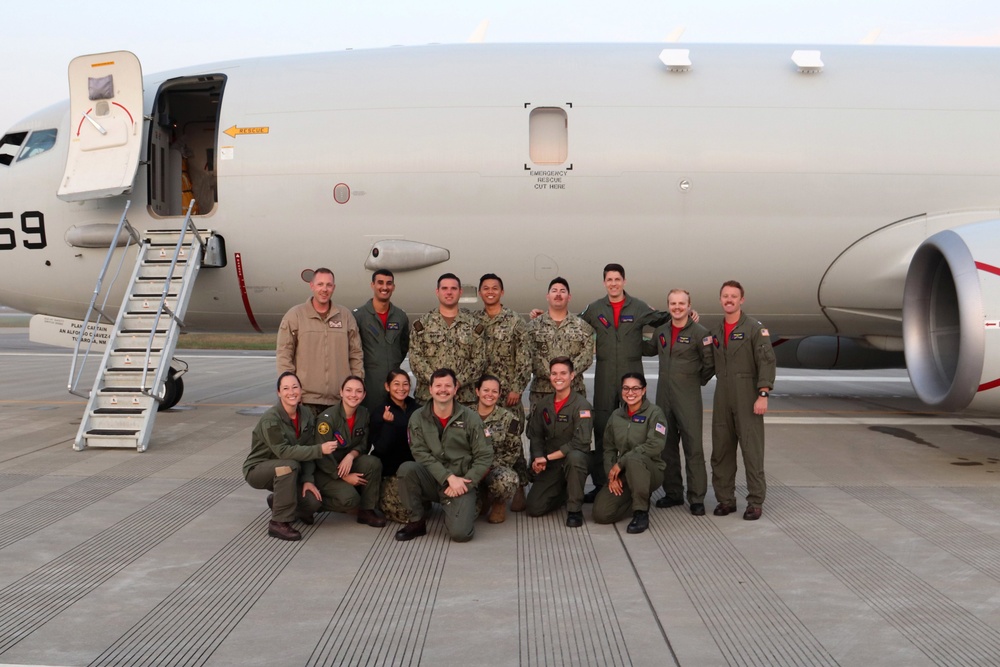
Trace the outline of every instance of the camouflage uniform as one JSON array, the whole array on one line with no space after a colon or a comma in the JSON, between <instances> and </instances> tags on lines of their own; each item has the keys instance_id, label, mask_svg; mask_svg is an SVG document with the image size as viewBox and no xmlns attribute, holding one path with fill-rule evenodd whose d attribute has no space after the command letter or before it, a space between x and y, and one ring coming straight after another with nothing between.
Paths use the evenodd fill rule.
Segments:
<instances>
[{"instance_id":1,"label":"camouflage uniform","mask_svg":"<svg viewBox=\"0 0 1000 667\"><path fill-rule=\"evenodd\" d=\"M584 384L583 373L593 363L595 351L594 329L579 317L569 313L561 323L556 323L547 312L528 323L528 331L532 346L532 367L534 378L531 386L530 401L532 405L545 396L554 394L554 390L549 380L549 363L551 359L561 356L566 356L572 359L576 376L571 386L572 391L586 397L586 390Z\"/></svg>"},{"instance_id":2,"label":"camouflage uniform","mask_svg":"<svg viewBox=\"0 0 1000 667\"><path fill-rule=\"evenodd\" d=\"M494 451L493 465L481 484L481 495L485 496L487 491L495 501L509 501L518 488L528 483L527 465L524 456L524 451L520 433L522 426L510 410L497 406L483 421Z\"/></svg>"},{"instance_id":3,"label":"camouflage uniform","mask_svg":"<svg viewBox=\"0 0 1000 667\"><path fill-rule=\"evenodd\" d=\"M525 422L524 408L522 402L507 408L506 403L507 395L512 392L523 394L531 378L531 343L526 322L515 312L503 306L501 310L495 317L490 317L484 309L473 313L485 326L485 334L486 344L485 353L487 361L486 373L496 376L500 381L500 396L503 407L513 412L522 432Z\"/></svg>"},{"instance_id":4,"label":"camouflage uniform","mask_svg":"<svg viewBox=\"0 0 1000 667\"><path fill-rule=\"evenodd\" d=\"M394 522L404 524L409 522L409 513L400 496L399 488L400 482L400 478L394 475L393 476L383 477L381 481L379 507L387 519Z\"/></svg>"},{"instance_id":5,"label":"camouflage uniform","mask_svg":"<svg viewBox=\"0 0 1000 667\"><path fill-rule=\"evenodd\" d=\"M415 397L424 404L431 400L429 389L431 373L441 368L450 368L455 372L459 386L455 400L468 407L476 403L474 384L484 372L486 367L484 325L468 311L460 310L450 327L436 308L414 323L410 341L409 359L411 369L417 381Z\"/></svg>"}]
</instances>

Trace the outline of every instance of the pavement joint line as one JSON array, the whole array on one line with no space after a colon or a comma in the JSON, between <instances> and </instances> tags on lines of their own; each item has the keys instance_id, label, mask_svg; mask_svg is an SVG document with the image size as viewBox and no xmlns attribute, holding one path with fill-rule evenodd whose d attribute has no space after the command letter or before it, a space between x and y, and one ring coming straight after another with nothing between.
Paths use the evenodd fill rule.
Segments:
<instances>
[{"instance_id":1,"label":"pavement joint line","mask_svg":"<svg viewBox=\"0 0 1000 667\"><path fill-rule=\"evenodd\" d=\"M770 489L768 518L888 623L898 630L908 641L937 665L995 664L996 656L1000 654L1000 633L975 615L946 596L796 492L779 484Z\"/></svg>"}]
</instances>

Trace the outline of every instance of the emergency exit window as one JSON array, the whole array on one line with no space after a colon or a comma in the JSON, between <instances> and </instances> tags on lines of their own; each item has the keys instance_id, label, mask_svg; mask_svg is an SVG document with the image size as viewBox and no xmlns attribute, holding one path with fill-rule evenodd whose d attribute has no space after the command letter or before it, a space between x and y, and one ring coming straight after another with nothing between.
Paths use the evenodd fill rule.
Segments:
<instances>
[{"instance_id":1,"label":"emergency exit window","mask_svg":"<svg viewBox=\"0 0 1000 667\"><path fill-rule=\"evenodd\" d=\"M568 118L564 109L553 107L540 107L532 110L529 117L529 155L532 162L536 164L560 164L566 162L568 155Z\"/></svg>"}]
</instances>

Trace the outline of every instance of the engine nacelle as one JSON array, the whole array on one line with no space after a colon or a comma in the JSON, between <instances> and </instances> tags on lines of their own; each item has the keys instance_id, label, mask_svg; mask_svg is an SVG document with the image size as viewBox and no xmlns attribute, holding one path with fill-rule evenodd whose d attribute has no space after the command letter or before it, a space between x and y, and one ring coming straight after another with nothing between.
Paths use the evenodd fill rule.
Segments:
<instances>
[{"instance_id":1,"label":"engine nacelle","mask_svg":"<svg viewBox=\"0 0 1000 667\"><path fill-rule=\"evenodd\" d=\"M904 288L903 321L904 349L910 379L919 398L927 404L945 410L961 410L969 406L996 411L1000 406L1000 221L988 221L938 232L921 244L911 260Z\"/></svg>"}]
</instances>

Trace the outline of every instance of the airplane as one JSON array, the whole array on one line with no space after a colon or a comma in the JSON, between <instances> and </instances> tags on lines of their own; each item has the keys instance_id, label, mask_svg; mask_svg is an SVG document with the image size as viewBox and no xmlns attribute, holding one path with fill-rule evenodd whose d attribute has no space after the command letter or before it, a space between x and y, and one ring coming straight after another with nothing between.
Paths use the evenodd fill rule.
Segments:
<instances>
[{"instance_id":1,"label":"airplane","mask_svg":"<svg viewBox=\"0 0 1000 667\"><path fill-rule=\"evenodd\" d=\"M0 140L0 302L38 316L84 319L107 250L129 236L115 231L128 200L127 220L138 233L181 226L190 205L193 227L210 230L215 244L194 285L183 323L188 330L274 331L287 309L307 298L310 269L329 265L336 273L335 301L355 307L370 298L370 271L384 267L396 272L396 300L412 313L432 308L435 277L448 270L463 278L463 302L473 303L479 275L489 270L505 278L506 304L524 313L541 303L551 277L567 277L578 305L603 295L600 268L609 261L625 264L629 292L663 308L669 288L689 288L695 307L711 317L721 282L736 277L748 288L746 309L782 338L776 349L783 364L815 368L887 367L904 360L917 395L929 405L944 411L1000 408L1000 86L1000 49L863 46L691 45L665 44L468 44L359 50L222 62L143 77L138 58L126 51L83 56L70 63L70 98L17 122ZM110 301L122 300L125 288L114 287Z\"/></svg>"}]
</instances>

